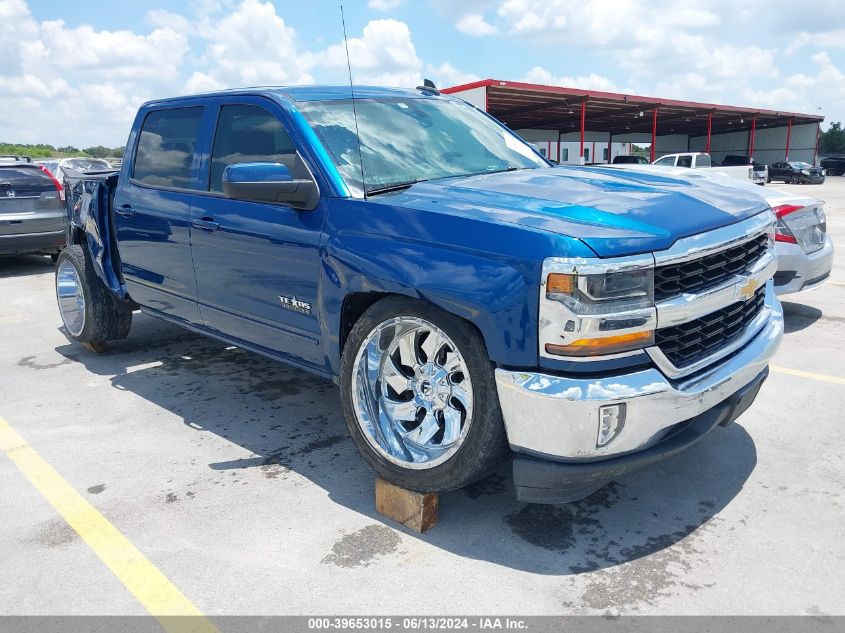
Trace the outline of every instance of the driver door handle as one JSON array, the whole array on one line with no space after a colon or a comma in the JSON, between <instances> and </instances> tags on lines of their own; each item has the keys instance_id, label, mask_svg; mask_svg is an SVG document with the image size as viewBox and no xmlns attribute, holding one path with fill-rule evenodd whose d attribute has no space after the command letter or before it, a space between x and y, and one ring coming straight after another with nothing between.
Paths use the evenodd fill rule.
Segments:
<instances>
[{"instance_id":1,"label":"driver door handle","mask_svg":"<svg viewBox=\"0 0 845 633\"><path fill-rule=\"evenodd\" d=\"M219 223L215 222L212 218L204 217L204 218L192 220L192 226L201 230L210 232L215 230L219 228Z\"/></svg>"},{"instance_id":2,"label":"driver door handle","mask_svg":"<svg viewBox=\"0 0 845 633\"><path fill-rule=\"evenodd\" d=\"M135 209L129 204L124 204L114 210L116 214L126 218L132 218L135 214Z\"/></svg>"}]
</instances>

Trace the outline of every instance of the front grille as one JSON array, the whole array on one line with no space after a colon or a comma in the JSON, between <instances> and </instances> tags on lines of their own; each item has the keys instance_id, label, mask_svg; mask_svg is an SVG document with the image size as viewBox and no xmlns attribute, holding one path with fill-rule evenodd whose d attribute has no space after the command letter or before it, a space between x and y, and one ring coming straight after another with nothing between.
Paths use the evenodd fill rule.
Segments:
<instances>
[{"instance_id":1,"label":"front grille","mask_svg":"<svg viewBox=\"0 0 845 633\"><path fill-rule=\"evenodd\" d=\"M655 343L676 368L683 368L711 355L735 340L742 334L746 327L762 309L765 301L765 285L760 287L752 298L744 302L738 302L700 318L675 326L656 330Z\"/></svg>"},{"instance_id":2,"label":"front grille","mask_svg":"<svg viewBox=\"0 0 845 633\"><path fill-rule=\"evenodd\" d=\"M654 293L656 302L685 293L696 293L718 285L737 275L747 273L759 259L764 255L768 248L768 236L764 234L734 247L690 261L660 266L655 269Z\"/></svg>"}]
</instances>

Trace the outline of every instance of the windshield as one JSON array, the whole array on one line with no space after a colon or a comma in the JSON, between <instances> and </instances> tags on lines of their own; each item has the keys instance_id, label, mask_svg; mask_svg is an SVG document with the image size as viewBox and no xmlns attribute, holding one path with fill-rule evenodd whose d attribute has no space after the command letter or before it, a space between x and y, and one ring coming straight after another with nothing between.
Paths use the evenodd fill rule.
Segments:
<instances>
[{"instance_id":1,"label":"windshield","mask_svg":"<svg viewBox=\"0 0 845 633\"><path fill-rule=\"evenodd\" d=\"M805 162L792 162L788 163L794 168L799 169L810 169L811 165Z\"/></svg>"},{"instance_id":2,"label":"windshield","mask_svg":"<svg viewBox=\"0 0 845 633\"><path fill-rule=\"evenodd\" d=\"M550 166L529 145L471 106L461 101L431 98L392 98L388 99L355 99L366 192L409 184L429 179ZM296 104L298 108L321 140L350 189L359 196L364 189L351 99Z\"/></svg>"}]
</instances>

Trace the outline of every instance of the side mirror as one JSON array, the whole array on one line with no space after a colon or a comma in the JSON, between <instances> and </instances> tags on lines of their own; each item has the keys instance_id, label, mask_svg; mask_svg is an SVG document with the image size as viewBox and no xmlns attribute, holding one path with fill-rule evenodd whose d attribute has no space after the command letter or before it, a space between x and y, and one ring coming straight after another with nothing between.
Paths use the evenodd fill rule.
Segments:
<instances>
[{"instance_id":1,"label":"side mirror","mask_svg":"<svg viewBox=\"0 0 845 633\"><path fill-rule=\"evenodd\" d=\"M267 203L286 204L297 208L309 210L316 206L319 194L315 181L310 178L294 178L286 165L280 163L255 162L251 163L237 163L229 165L225 168L222 177L223 194L228 198Z\"/></svg>"}]
</instances>

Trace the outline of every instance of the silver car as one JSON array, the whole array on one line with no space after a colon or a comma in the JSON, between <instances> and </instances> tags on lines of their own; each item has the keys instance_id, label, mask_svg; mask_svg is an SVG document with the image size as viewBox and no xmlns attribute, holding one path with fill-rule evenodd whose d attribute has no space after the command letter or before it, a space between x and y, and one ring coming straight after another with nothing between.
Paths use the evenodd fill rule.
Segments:
<instances>
[{"instance_id":1,"label":"silver car","mask_svg":"<svg viewBox=\"0 0 845 633\"><path fill-rule=\"evenodd\" d=\"M783 199L770 202L778 218L775 249L778 259L778 268L774 278L775 291L780 295L811 289L818 286L828 278L832 269L834 250L832 240L826 232L826 220L823 202L812 198L801 198L782 193Z\"/></svg>"},{"instance_id":2,"label":"silver car","mask_svg":"<svg viewBox=\"0 0 845 633\"><path fill-rule=\"evenodd\" d=\"M782 295L815 288L828 278L832 269L834 248L831 238L827 235L824 202L817 199L794 195L771 187L760 188L751 183L706 170L693 170L681 168L656 168L651 165L616 165L612 167L634 171L641 171L684 178L688 180L705 179L722 183L726 187L741 189L758 194L769 204L778 217L775 250L778 257L778 267L774 279L774 287L777 294Z\"/></svg>"},{"instance_id":3,"label":"silver car","mask_svg":"<svg viewBox=\"0 0 845 633\"><path fill-rule=\"evenodd\" d=\"M75 157L77 158L49 159L40 162L60 183L64 183L66 171L70 170L84 173L106 171L113 169L109 162L103 159L88 157Z\"/></svg>"},{"instance_id":4,"label":"silver car","mask_svg":"<svg viewBox=\"0 0 845 633\"><path fill-rule=\"evenodd\" d=\"M0 163L0 255L31 253L42 253L51 255L54 259L65 245L67 220L62 200L61 186L49 172L38 165L20 162L5 164Z\"/></svg>"}]
</instances>

